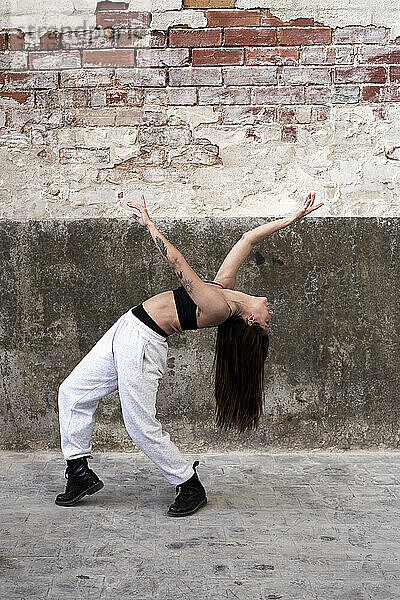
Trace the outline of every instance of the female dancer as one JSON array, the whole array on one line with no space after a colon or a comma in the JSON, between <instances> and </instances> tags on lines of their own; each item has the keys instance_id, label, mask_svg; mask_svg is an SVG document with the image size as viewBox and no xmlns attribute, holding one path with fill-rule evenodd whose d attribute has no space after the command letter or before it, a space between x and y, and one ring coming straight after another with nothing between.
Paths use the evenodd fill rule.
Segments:
<instances>
[{"instance_id":1,"label":"female dancer","mask_svg":"<svg viewBox=\"0 0 400 600\"><path fill-rule=\"evenodd\" d=\"M176 486L177 496L166 514L177 517L192 514L207 502L206 493L196 473L197 460L191 466L172 442L156 417L156 398L159 382L165 371L168 346L166 338L178 331L218 326L214 364L216 371L215 386L217 425L226 428L235 428L240 431L257 427L262 410L264 363L268 349L268 336L272 312L267 298L253 296L234 290L237 272L254 245L272 233L295 222L324 204L314 205L315 194L309 194L301 207L288 216L260 226L243 234L224 260L213 281L203 281L188 264L181 253L164 237L150 219L143 196L143 205L128 201L128 205L141 213L130 215L149 231L161 255L174 271L181 283L179 288L157 294L123 314L72 371L59 388L58 401L62 451L67 463L65 475L67 479L66 492L58 495L55 501L60 506L73 506L84 496L97 492L105 485L88 466L87 459L92 457L91 437L94 424L94 413L101 398L118 389L126 428L135 445L150 458L169 482Z\"/></svg>"}]
</instances>

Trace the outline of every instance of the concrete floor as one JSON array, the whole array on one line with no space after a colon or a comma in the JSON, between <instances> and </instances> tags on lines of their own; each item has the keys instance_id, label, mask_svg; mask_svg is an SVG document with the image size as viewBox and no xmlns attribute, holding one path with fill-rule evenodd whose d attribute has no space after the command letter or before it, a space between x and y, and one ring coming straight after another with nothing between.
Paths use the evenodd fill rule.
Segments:
<instances>
[{"instance_id":1,"label":"concrete floor","mask_svg":"<svg viewBox=\"0 0 400 600\"><path fill-rule=\"evenodd\" d=\"M55 495L65 489L65 463L60 453L43 452L25 453L0 452L1 463L0 512L0 599L12 600L149 599L153 600L230 599L275 600L400 600L400 452L296 453L185 455L188 459L201 461L197 471L208 493L208 504L193 515L182 518L169 518L165 512L175 496L175 489L142 453L97 453L89 464L105 483L105 488L70 509L54 505Z\"/></svg>"}]
</instances>

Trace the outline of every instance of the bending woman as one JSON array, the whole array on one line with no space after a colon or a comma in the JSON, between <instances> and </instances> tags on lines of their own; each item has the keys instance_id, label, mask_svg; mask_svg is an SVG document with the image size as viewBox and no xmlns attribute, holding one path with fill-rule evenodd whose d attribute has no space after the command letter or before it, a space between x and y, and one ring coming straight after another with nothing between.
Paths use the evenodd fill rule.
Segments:
<instances>
[{"instance_id":1,"label":"bending woman","mask_svg":"<svg viewBox=\"0 0 400 600\"><path fill-rule=\"evenodd\" d=\"M167 336L187 330L218 326L214 365L216 369L215 387L217 422L218 426L244 431L256 427L262 410L264 362L268 352L268 336L272 311L267 297L252 296L234 289L237 272L253 246L274 232L293 223L323 205L313 206L316 194L309 194L301 207L288 216L260 226L243 234L224 260L213 281L203 281L188 264L181 253L165 238L150 219L143 196L143 205L133 202L127 203L130 207L138 209L140 213L132 215L142 227L147 228L163 258L174 271L181 283L177 289L160 293L129 310L119 318L72 371L59 387L58 400L62 451L67 464L65 475L67 482L65 493L59 494L54 502L61 506L74 506L81 498L99 491L104 484L88 466L87 459L92 457L91 437L94 425L94 413L102 397L118 389L125 426L134 443L158 468L168 481L176 486L177 497L166 513L171 516L191 515L207 502L206 493L196 473L197 460L191 465L182 455L156 418L156 398L159 382L165 371L168 347Z\"/></svg>"}]
</instances>

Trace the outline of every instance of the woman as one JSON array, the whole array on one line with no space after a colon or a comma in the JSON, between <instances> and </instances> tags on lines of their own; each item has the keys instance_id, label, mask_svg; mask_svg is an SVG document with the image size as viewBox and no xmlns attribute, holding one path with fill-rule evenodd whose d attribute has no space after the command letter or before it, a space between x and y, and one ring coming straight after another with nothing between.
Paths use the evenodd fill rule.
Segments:
<instances>
[{"instance_id":1,"label":"woman","mask_svg":"<svg viewBox=\"0 0 400 600\"><path fill-rule=\"evenodd\" d=\"M125 426L135 445L150 458L169 482L176 485L177 496L166 514L177 517L192 514L207 502L205 490L196 473L197 460L192 466L181 454L156 418L156 397L159 381L165 372L168 346L166 337L184 330L218 326L216 349L216 374L215 389L218 425L227 428L234 427L241 431L256 427L262 410L263 370L268 348L268 336L272 312L267 298L248 295L234 289L237 271L254 245L272 233L296 221L320 207L323 203L313 207L315 194L309 194L301 207L287 217L260 226L244 234L228 254L213 281L202 281L180 253L159 231L149 216L143 195L143 205L128 201L128 206L138 209L140 214L130 215L149 231L164 260L171 266L182 284L177 289L160 293L129 310L118 319L60 385L58 397L62 452L67 463L65 475L68 479L65 493L57 495L55 503L62 506L74 506L83 496L93 494L105 485L88 466L87 459L91 457L91 437L94 424L94 413L101 398L118 389Z\"/></svg>"}]
</instances>

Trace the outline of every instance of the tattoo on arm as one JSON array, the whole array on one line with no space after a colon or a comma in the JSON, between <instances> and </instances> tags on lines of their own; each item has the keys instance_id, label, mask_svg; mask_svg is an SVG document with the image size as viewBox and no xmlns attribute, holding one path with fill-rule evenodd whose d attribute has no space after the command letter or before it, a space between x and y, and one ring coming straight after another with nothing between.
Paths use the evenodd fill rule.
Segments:
<instances>
[{"instance_id":1,"label":"tattoo on arm","mask_svg":"<svg viewBox=\"0 0 400 600\"><path fill-rule=\"evenodd\" d=\"M182 285L184 286L188 293L190 293L191 292L193 288L192 283L189 279L182 279Z\"/></svg>"},{"instance_id":2,"label":"tattoo on arm","mask_svg":"<svg viewBox=\"0 0 400 600\"><path fill-rule=\"evenodd\" d=\"M167 247L162 239L158 236L156 236L156 243L159 248L162 255L166 257L167 257Z\"/></svg>"},{"instance_id":3,"label":"tattoo on arm","mask_svg":"<svg viewBox=\"0 0 400 600\"><path fill-rule=\"evenodd\" d=\"M188 292L189 293L191 292L193 288L193 284L191 280L186 278L184 278L182 270L178 271L175 271L176 274L181 281L183 286Z\"/></svg>"}]
</instances>

